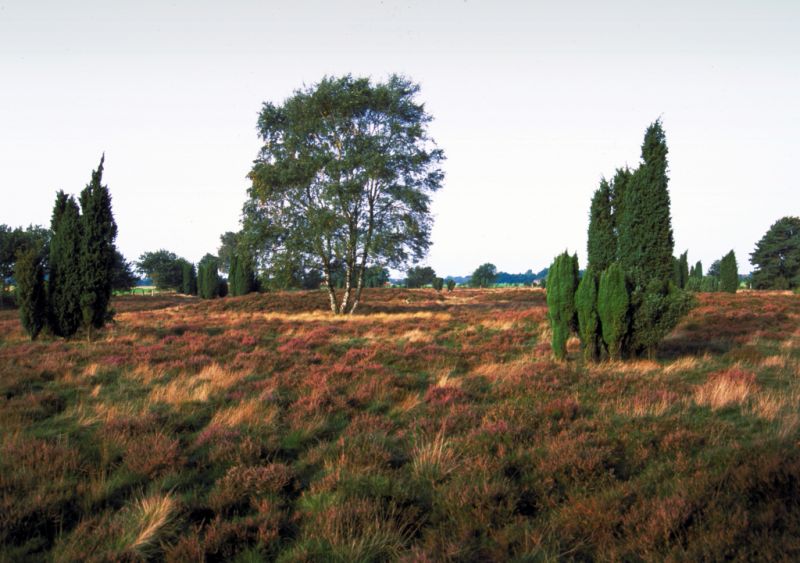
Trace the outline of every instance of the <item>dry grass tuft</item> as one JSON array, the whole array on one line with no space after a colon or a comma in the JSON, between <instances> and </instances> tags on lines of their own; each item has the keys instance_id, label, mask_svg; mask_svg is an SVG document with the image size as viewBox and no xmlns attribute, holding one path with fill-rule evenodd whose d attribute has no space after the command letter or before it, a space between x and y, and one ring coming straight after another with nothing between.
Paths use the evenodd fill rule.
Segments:
<instances>
[{"instance_id":1,"label":"dry grass tuft","mask_svg":"<svg viewBox=\"0 0 800 563\"><path fill-rule=\"evenodd\" d=\"M233 406L219 410L215 414L211 421L210 425L217 425L225 427L248 426L272 426L276 421L279 414L279 408L275 405L268 405L257 399L253 399L243 401Z\"/></svg>"},{"instance_id":2,"label":"dry grass tuft","mask_svg":"<svg viewBox=\"0 0 800 563\"><path fill-rule=\"evenodd\" d=\"M234 371L227 370L215 363L203 368L197 375L182 374L164 385L157 386L150 392L150 401L155 402L162 402L170 404L178 404L197 401L205 403L214 392L230 388L243 378L244 374Z\"/></svg>"},{"instance_id":3,"label":"dry grass tuft","mask_svg":"<svg viewBox=\"0 0 800 563\"><path fill-rule=\"evenodd\" d=\"M661 416L675 404L678 402L679 398L676 393L661 389L663 390L648 390L641 392L629 400L621 400L616 403L615 408L616 412L623 413L634 417L657 416Z\"/></svg>"},{"instance_id":4,"label":"dry grass tuft","mask_svg":"<svg viewBox=\"0 0 800 563\"><path fill-rule=\"evenodd\" d=\"M432 439L427 439L423 436L414 446L412 450L412 464L413 472L419 477L429 480L434 483L443 480L460 466L460 459L449 440L445 436L445 428L443 426Z\"/></svg>"},{"instance_id":5,"label":"dry grass tuft","mask_svg":"<svg viewBox=\"0 0 800 563\"><path fill-rule=\"evenodd\" d=\"M177 514L177 503L171 495L154 494L148 497L141 498L128 507L122 517L125 522L125 538L128 550L132 551L145 558L151 557L160 549L160 545L166 536L171 533Z\"/></svg>"},{"instance_id":6,"label":"dry grass tuft","mask_svg":"<svg viewBox=\"0 0 800 563\"><path fill-rule=\"evenodd\" d=\"M430 333L417 328L407 331L400 335L399 339L405 340L409 342L415 343L420 342L428 342L432 340L432 337Z\"/></svg>"},{"instance_id":7,"label":"dry grass tuft","mask_svg":"<svg viewBox=\"0 0 800 563\"><path fill-rule=\"evenodd\" d=\"M765 358L760 362L760 366L766 368L786 368L789 359L785 356L773 355L775 356L769 356Z\"/></svg>"},{"instance_id":8,"label":"dry grass tuft","mask_svg":"<svg viewBox=\"0 0 800 563\"><path fill-rule=\"evenodd\" d=\"M697 369L700 363L696 356L684 356L665 366L662 371L666 374L670 375L672 374L681 373Z\"/></svg>"},{"instance_id":9,"label":"dry grass tuft","mask_svg":"<svg viewBox=\"0 0 800 563\"><path fill-rule=\"evenodd\" d=\"M698 387L695 391L694 399L696 404L709 406L714 410L734 404L743 404L756 390L755 375L751 372L734 367L711 375L706 383Z\"/></svg>"}]
</instances>

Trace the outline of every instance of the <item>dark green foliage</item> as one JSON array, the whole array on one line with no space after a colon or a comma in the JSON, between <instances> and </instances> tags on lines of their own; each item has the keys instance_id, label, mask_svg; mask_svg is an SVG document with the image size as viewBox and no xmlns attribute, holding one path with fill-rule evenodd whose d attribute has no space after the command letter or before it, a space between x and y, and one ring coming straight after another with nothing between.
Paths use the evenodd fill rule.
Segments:
<instances>
[{"instance_id":1,"label":"dark green foliage","mask_svg":"<svg viewBox=\"0 0 800 563\"><path fill-rule=\"evenodd\" d=\"M220 245L218 249L217 255L219 259L219 268L220 272L231 275L234 256L240 253L239 245L242 238L240 233L228 231L224 233L220 236Z\"/></svg>"},{"instance_id":2,"label":"dark green foliage","mask_svg":"<svg viewBox=\"0 0 800 563\"><path fill-rule=\"evenodd\" d=\"M31 225L24 229L20 227L12 228L4 224L0 228L0 309L3 305L5 297L6 279L12 276L15 268L15 262L18 255L32 248L39 250L44 264L49 257L50 231L40 226Z\"/></svg>"},{"instance_id":3,"label":"dark green foliage","mask_svg":"<svg viewBox=\"0 0 800 563\"><path fill-rule=\"evenodd\" d=\"M456 283L454 279L450 278L451 279L447 279L446 284L448 292L449 291L453 291L456 286Z\"/></svg>"},{"instance_id":4,"label":"dark green foliage","mask_svg":"<svg viewBox=\"0 0 800 563\"><path fill-rule=\"evenodd\" d=\"M444 283L444 279L440 277L435 277L432 286L436 291L440 291L443 289Z\"/></svg>"},{"instance_id":5,"label":"dark green foliage","mask_svg":"<svg viewBox=\"0 0 800 563\"><path fill-rule=\"evenodd\" d=\"M615 261L619 253L619 232L625 210L624 205L625 195L632 180L633 172L627 166L623 168L618 168L615 172L615 176L610 184L613 219L617 248L616 246Z\"/></svg>"},{"instance_id":6,"label":"dark green foliage","mask_svg":"<svg viewBox=\"0 0 800 563\"><path fill-rule=\"evenodd\" d=\"M583 347L584 356L587 361L600 359L602 335L598 311L598 277L593 268L589 267L584 274L575 293L575 304L578 320L578 331Z\"/></svg>"},{"instance_id":7,"label":"dark green foliage","mask_svg":"<svg viewBox=\"0 0 800 563\"><path fill-rule=\"evenodd\" d=\"M630 299L625 274L619 263L614 263L601 275L598 290L598 314L600 322L603 340L611 358L615 360L621 358L629 328L630 318Z\"/></svg>"},{"instance_id":8,"label":"dark green foliage","mask_svg":"<svg viewBox=\"0 0 800 563\"><path fill-rule=\"evenodd\" d=\"M114 257L114 267L112 273L112 289L118 291L128 291L137 284L138 279L133 270L133 265L127 261L119 251L115 250Z\"/></svg>"},{"instance_id":9,"label":"dark green foliage","mask_svg":"<svg viewBox=\"0 0 800 563\"><path fill-rule=\"evenodd\" d=\"M242 296L247 294L254 290L255 280L253 271L251 267L249 258L241 256L237 254L233 254L230 258L229 273L229 285L231 296Z\"/></svg>"},{"instance_id":10,"label":"dark green foliage","mask_svg":"<svg viewBox=\"0 0 800 563\"><path fill-rule=\"evenodd\" d=\"M30 248L20 253L16 259L14 275L16 290L16 300L22 325L33 341L42 329L46 321L46 295L44 283L44 272L40 249Z\"/></svg>"},{"instance_id":11,"label":"dark green foliage","mask_svg":"<svg viewBox=\"0 0 800 563\"><path fill-rule=\"evenodd\" d=\"M703 268L702 263L701 261L697 261L691 272L690 277L695 278L702 279L703 275Z\"/></svg>"},{"instance_id":12,"label":"dark green foliage","mask_svg":"<svg viewBox=\"0 0 800 563\"><path fill-rule=\"evenodd\" d=\"M471 276L470 281L470 285L473 287L484 288L492 286L495 282L497 270L493 264L489 263L485 263L478 267Z\"/></svg>"},{"instance_id":13,"label":"dark green foliage","mask_svg":"<svg viewBox=\"0 0 800 563\"><path fill-rule=\"evenodd\" d=\"M710 293L719 291L719 276L708 275L704 276L700 282L699 288L699 292Z\"/></svg>"},{"instance_id":14,"label":"dark green foliage","mask_svg":"<svg viewBox=\"0 0 800 563\"><path fill-rule=\"evenodd\" d=\"M732 293L736 293L739 283L738 268L735 255L733 249L720 260L720 274L719 287L720 291Z\"/></svg>"},{"instance_id":15,"label":"dark green foliage","mask_svg":"<svg viewBox=\"0 0 800 563\"><path fill-rule=\"evenodd\" d=\"M670 214L670 200L668 190L667 161L667 149L664 132L660 121L656 121L647 129L642 147L642 164L634 173L624 192L622 205L623 209L618 226L618 258L623 268L631 277L635 285L640 288L646 287L651 280L666 280L672 278L673 242Z\"/></svg>"},{"instance_id":16,"label":"dark green foliage","mask_svg":"<svg viewBox=\"0 0 800 563\"><path fill-rule=\"evenodd\" d=\"M603 178L592 199L590 211L590 219L588 233L588 267L600 272L606 269L616 259L617 245L617 236L615 230L612 202L612 193L610 184Z\"/></svg>"},{"instance_id":17,"label":"dark green foliage","mask_svg":"<svg viewBox=\"0 0 800 563\"><path fill-rule=\"evenodd\" d=\"M576 323L575 294L578 284L578 269L577 258L565 252L555 258L548 272L547 285L547 295L548 315L552 332L552 346L554 354L557 359L564 359L566 355L566 343L572 330L574 330Z\"/></svg>"},{"instance_id":18,"label":"dark green foliage","mask_svg":"<svg viewBox=\"0 0 800 563\"><path fill-rule=\"evenodd\" d=\"M232 296L237 296L238 278L240 271L238 265L238 257L235 253L229 256L228 271L228 281L230 288Z\"/></svg>"},{"instance_id":19,"label":"dark green foliage","mask_svg":"<svg viewBox=\"0 0 800 563\"><path fill-rule=\"evenodd\" d=\"M80 299L84 326L88 329L89 337L93 328L102 328L109 316L109 306L112 290L113 275L116 259L114 242L117 235L117 228L112 212L110 195L107 186L102 185L102 179L104 159L103 155L97 170L92 172L91 182L85 187L80 196L82 215L82 236L80 262L82 283Z\"/></svg>"},{"instance_id":20,"label":"dark green foliage","mask_svg":"<svg viewBox=\"0 0 800 563\"><path fill-rule=\"evenodd\" d=\"M407 273L406 284L406 288L419 288L433 283L434 279L436 278L436 274L432 267L428 267L416 266L409 269Z\"/></svg>"},{"instance_id":21,"label":"dark green foliage","mask_svg":"<svg viewBox=\"0 0 800 563\"><path fill-rule=\"evenodd\" d=\"M48 285L48 323L53 333L59 336L69 337L75 334L82 321L81 301L82 281L80 262L82 234L82 227L78 205L74 198L66 195L63 191L58 191L51 222L52 237L50 247Z\"/></svg>"},{"instance_id":22,"label":"dark green foliage","mask_svg":"<svg viewBox=\"0 0 800 563\"><path fill-rule=\"evenodd\" d=\"M702 287L703 279L690 276L685 288L687 291L696 292L701 291Z\"/></svg>"},{"instance_id":23,"label":"dark green foliage","mask_svg":"<svg viewBox=\"0 0 800 563\"><path fill-rule=\"evenodd\" d=\"M679 280L678 287L684 290L689 279L688 252L686 251L680 255L679 262Z\"/></svg>"},{"instance_id":24,"label":"dark green foliage","mask_svg":"<svg viewBox=\"0 0 800 563\"><path fill-rule=\"evenodd\" d=\"M364 279L364 287L369 288L375 288L384 287L389 281L389 271L384 267L375 264L374 266L368 267Z\"/></svg>"},{"instance_id":25,"label":"dark green foliage","mask_svg":"<svg viewBox=\"0 0 800 563\"><path fill-rule=\"evenodd\" d=\"M229 292L229 286L227 281L220 279L217 288L217 296L221 298L226 297Z\"/></svg>"},{"instance_id":26,"label":"dark green foliage","mask_svg":"<svg viewBox=\"0 0 800 563\"><path fill-rule=\"evenodd\" d=\"M681 278L680 263L680 259L673 257L672 262L672 281L676 286L680 287Z\"/></svg>"},{"instance_id":27,"label":"dark green foliage","mask_svg":"<svg viewBox=\"0 0 800 563\"><path fill-rule=\"evenodd\" d=\"M218 272L218 260L214 255L206 254L201 260L198 266L198 296L204 299L212 299L219 296L220 284L220 280Z\"/></svg>"},{"instance_id":28,"label":"dark green foliage","mask_svg":"<svg viewBox=\"0 0 800 563\"><path fill-rule=\"evenodd\" d=\"M636 288L631 296L631 303L633 311L631 351L637 354L646 353L648 357L653 358L658 344L665 336L675 328L680 321L691 309L693 305L692 295L676 287L670 280L662 281L653 279L645 288Z\"/></svg>"},{"instance_id":29,"label":"dark green foliage","mask_svg":"<svg viewBox=\"0 0 800 563\"><path fill-rule=\"evenodd\" d=\"M721 260L715 260L708 269L707 276L718 278L720 276L721 266Z\"/></svg>"},{"instance_id":30,"label":"dark green foliage","mask_svg":"<svg viewBox=\"0 0 800 563\"><path fill-rule=\"evenodd\" d=\"M751 262L755 267L753 274L753 287L757 289L794 289L800 287L800 217L787 216L780 219L773 224L757 244L755 249L751 255Z\"/></svg>"},{"instance_id":31,"label":"dark green foliage","mask_svg":"<svg viewBox=\"0 0 800 563\"><path fill-rule=\"evenodd\" d=\"M420 87L407 79L394 75L381 83L348 75L340 78L327 77L317 84L297 91L281 105L264 103L258 122L259 134L264 143L249 176L252 181L250 215L256 218L262 252L270 263L285 254L305 268L321 271L326 278L331 310L336 314L352 313L358 306L367 266L378 261L394 269L422 258L429 248L431 226L430 197L440 186L444 176L439 164L445 157L426 133L431 118L415 99ZM343 291L339 296L332 276L339 267L344 276Z\"/></svg>"},{"instance_id":32,"label":"dark green foliage","mask_svg":"<svg viewBox=\"0 0 800 563\"><path fill-rule=\"evenodd\" d=\"M194 264L184 259L180 259L182 279L180 289L181 293L188 295L197 295L198 290L197 273Z\"/></svg>"},{"instance_id":33,"label":"dark green foliage","mask_svg":"<svg viewBox=\"0 0 800 563\"><path fill-rule=\"evenodd\" d=\"M146 252L141 255L137 264L138 270L144 275L150 278L158 289L163 290L171 289L176 290L182 287L183 283L183 271L182 264L177 255L172 252L162 249L156 251Z\"/></svg>"}]
</instances>

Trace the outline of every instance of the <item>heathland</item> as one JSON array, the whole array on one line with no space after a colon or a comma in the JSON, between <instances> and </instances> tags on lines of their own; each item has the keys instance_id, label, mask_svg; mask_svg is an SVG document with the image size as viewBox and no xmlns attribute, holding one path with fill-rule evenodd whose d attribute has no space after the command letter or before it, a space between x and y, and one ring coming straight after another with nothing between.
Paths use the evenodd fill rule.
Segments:
<instances>
[{"instance_id":1,"label":"heathland","mask_svg":"<svg viewBox=\"0 0 800 563\"><path fill-rule=\"evenodd\" d=\"M114 561L163 560L473 560L786 558L800 552L800 297L787 292L699 293L697 306L660 345L655 359L585 363L576 338L568 340L566 361L554 361L543 289L461 289L445 294L433 290L373 289L355 316L331 316L324 292L278 292L204 301L182 296L114 297L115 320L91 342L43 337L30 342L14 311L0 311L0 560Z\"/></svg>"}]
</instances>

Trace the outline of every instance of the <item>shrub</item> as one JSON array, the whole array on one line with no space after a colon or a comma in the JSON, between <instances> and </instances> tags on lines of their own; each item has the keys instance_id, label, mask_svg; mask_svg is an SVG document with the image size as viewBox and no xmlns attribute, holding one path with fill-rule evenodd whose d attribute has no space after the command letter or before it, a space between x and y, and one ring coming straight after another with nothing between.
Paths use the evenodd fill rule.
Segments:
<instances>
[{"instance_id":1,"label":"shrub","mask_svg":"<svg viewBox=\"0 0 800 563\"><path fill-rule=\"evenodd\" d=\"M637 289L630 299L634 309L632 328L632 350L637 353L646 352L651 359L655 354L656 346L668 333L672 331L693 306L693 299L690 294L679 289L670 281L652 280L644 290Z\"/></svg>"},{"instance_id":2,"label":"shrub","mask_svg":"<svg viewBox=\"0 0 800 563\"><path fill-rule=\"evenodd\" d=\"M736 293L739 284L738 273L738 269L735 255L733 249L720 260L720 278L719 287L720 291L732 293Z\"/></svg>"},{"instance_id":3,"label":"shrub","mask_svg":"<svg viewBox=\"0 0 800 563\"><path fill-rule=\"evenodd\" d=\"M581 339L586 360L598 360L600 355L601 332L597 307L598 291L598 278L591 266L586 271L575 294L575 303L578 319L578 331Z\"/></svg>"},{"instance_id":4,"label":"shrub","mask_svg":"<svg viewBox=\"0 0 800 563\"><path fill-rule=\"evenodd\" d=\"M453 291L456 286L456 284L455 280L451 279L448 279L446 283L448 292L449 291Z\"/></svg>"},{"instance_id":5,"label":"shrub","mask_svg":"<svg viewBox=\"0 0 800 563\"><path fill-rule=\"evenodd\" d=\"M433 288L437 291L441 291L443 288L444 282L443 278L439 277L435 277L433 281Z\"/></svg>"},{"instance_id":6,"label":"shrub","mask_svg":"<svg viewBox=\"0 0 800 563\"><path fill-rule=\"evenodd\" d=\"M575 298L575 293L578 283L578 270L577 257L564 253L555 258L548 272L547 293L548 314L552 331L552 344L553 352L557 359L564 359L566 355L566 343L571 331L575 328L576 323Z\"/></svg>"},{"instance_id":7,"label":"shrub","mask_svg":"<svg viewBox=\"0 0 800 563\"><path fill-rule=\"evenodd\" d=\"M15 273L16 293L21 323L32 340L36 338L46 322L46 299L44 283L44 274L41 257L38 251L34 249L28 249L18 256L15 266Z\"/></svg>"},{"instance_id":8,"label":"shrub","mask_svg":"<svg viewBox=\"0 0 800 563\"><path fill-rule=\"evenodd\" d=\"M629 308L630 302L626 279L621 267L618 263L614 263L601 275L598 292L598 312L602 333L603 340L612 359L620 359L623 349L623 345L629 328Z\"/></svg>"}]
</instances>

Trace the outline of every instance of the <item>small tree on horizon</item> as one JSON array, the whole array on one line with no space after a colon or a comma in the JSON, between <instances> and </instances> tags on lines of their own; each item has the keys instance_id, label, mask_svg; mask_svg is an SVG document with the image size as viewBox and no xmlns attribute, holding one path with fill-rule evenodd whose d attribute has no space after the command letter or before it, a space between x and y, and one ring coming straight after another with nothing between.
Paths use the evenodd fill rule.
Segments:
<instances>
[{"instance_id":1,"label":"small tree on horizon","mask_svg":"<svg viewBox=\"0 0 800 563\"><path fill-rule=\"evenodd\" d=\"M434 269L428 266L414 266L407 271L406 284L406 288L420 288L433 283L436 277Z\"/></svg>"},{"instance_id":2,"label":"small tree on horizon","mask_svg":"<svg viewBox=\"0 0 800 563\"><path fill-rule=\"evenodd\" d=\"M495 282L497 271L496 267L490 263L484 263L477 268L470 277L470 284L472 287L483 288L491 287Z\"/></svg>"},{"instance_id":3,"label":"small tree on horizon","mask_svg":"<svg viewBox=\"0 0 800 563\"><path fill-rule=\"evenodd\" d=\"M133 267L119 251L115 250L114 257L114 266L112 274L112 290L119 291L128 291L137 284L138 278L133 271Z\"/></svg>"},{"instance_id":4,"label":"small tree on horizon","mask_svg":"<svg viewBox=\"0 0 800 563\"><path fill-rule=\"evenodd\" d=\"M733 249L720 260L720 266L719 287L720 291L731 293L736 293L739 285L738 268L736 259Z\"/></svg>"},{"instance_id":5,"label":"small tree on horizon","mask_svg":"<svg viewBox=\"0 0 800 563\"><path fill-rule=\"evenodd\" d=\"M753 287L757 289L792 289L800 287L800 217L786 216L773 223L765 234L758 242L755 249L751 254L751 262L755 267L753 274Z\"/></svg>"},{"instance_id":6,"label":"small tree on horizon","mask_svg":"<svg viewBox=\"0 0 800 563\"><path fill-rule=\"evenodd\" d=\"M182 288L183 284L183 271L181 259L174 253L163 249L158 249L160 250L144 252L139 258L137 265L138 270L144 275L150 278L158 289L163 290L169 289L178 290Z\"/></svg>"}]
</instances>

